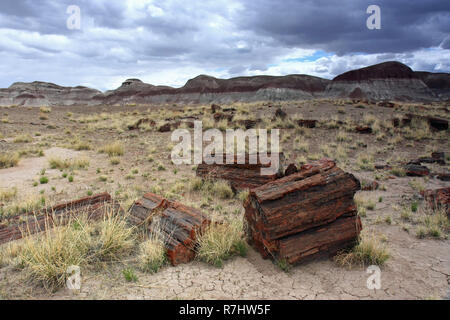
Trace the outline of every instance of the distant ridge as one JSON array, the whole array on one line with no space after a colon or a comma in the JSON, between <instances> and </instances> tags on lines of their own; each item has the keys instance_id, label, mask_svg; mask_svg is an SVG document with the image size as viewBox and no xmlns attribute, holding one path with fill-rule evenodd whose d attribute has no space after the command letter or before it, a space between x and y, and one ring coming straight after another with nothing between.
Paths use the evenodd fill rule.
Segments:
<instances>
[{"instance_id":1,"label":"distant ridge","mask_svg":"<svg viewBox=\"0 0 450 320\"><path fill-rule=\"evenodd\" d=\"M104 92L82 86L72 87L65 87L50 83L36 81L31 83L18 82L5 89L0 89L0 105L38 106L45 105L55 106L80 105L106 105L136 103L140 104L167 103L224 103L241 101L248 102L270 100L274 101L287 100L305 100L319 98L339 98L385 100L430 101L446 100L450 99L450 74L446 73L415 72L407 66L399 62L390 61L346 72L330 80L308 75L267 76L267 75L221 79L206 75L200 75L187 81L183 87L177 88L166 86L157 86L145 83L138 79L128 79L117 89Z\"/></svg>"}]
</instances>

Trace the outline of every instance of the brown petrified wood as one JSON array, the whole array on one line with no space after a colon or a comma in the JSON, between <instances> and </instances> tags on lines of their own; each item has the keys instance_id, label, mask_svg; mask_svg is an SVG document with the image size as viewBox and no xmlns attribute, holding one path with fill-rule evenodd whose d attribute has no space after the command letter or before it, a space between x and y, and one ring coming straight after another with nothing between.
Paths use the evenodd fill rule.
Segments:
<instances>
[{"instance_id":1,"label":"brown petrified wood","mask_svg":"<svg viewBox=\"0 0 450 320\"><path fill-rule=\"evenodd\" d=\"M193 260L195 256L196 235L203 231L210 221L200 210L186 206L178 202L166 200L162 197L152 193L147 193L131 207L129 220L133 225L142 226L151 232L155 232L163 238L167 252L167 256L172 265L176 265L189 262Z\"/></svg>"},{"instance_id":2,"label":"brown petrified wood","mask_svg":"<svg viewBox=\"0 0 450 320\"><path fill-rule=\"evenodd\" d=\"M319 120L308 120L300 119L298 120L297 121L297 125L301 127L311 128L315 128L318 121Z\"/></svg>"},{"instance_id":3,"label":"brown petrified wood","mask_svg":"<svg viewBox=\"0 0 450 320\"><path fill-rule=\"evenodd\" d=\"M324 252L333 253L335 248L339 248L355 240L359 234L360 226L359 218L356 217L357 210L353 199L354 195L360 188L360 182L352 175L335 166L335 162L329 159L323 159L316 162L302 166L299 172L290 175L250 190L249 195L244 204L245 212L245 217L248 223L247 230L251 244L265 257L271 256L277 259L286 259L291 263L296 263L314 254Z\"/></svg>"},{"instance_id":4,"label":"brown petrified wood","mask_svg":"<svg viewBox=\"0 0 450 320\"><path fill-rule=\"evenodd\" d=\"M450 219L450 187L446 187L446 188L435 189L431 189L425 190L421 192L422 195L428 203L431 208L434 209L443 208L445 211L448 218Z\"/></svg>"},{"instance_id":5,"label":"brown petrified wood","mask_svg":"<svg viewBox=\"0 0 450 320\"><path fill-rule=\"evenodd\" d=\"M165 204L166 200L162 197L158 195L151 193L146 193L142 198L138 200L133 204L129 210L128 221L132 224L138 226L145 224L149 225L151 223L151 219L153 215L153 213L157 212L159 208L163 208Z\"/></svg>"},{"instance_id":6,"label":"brown petrified wood","mask_svg":"<svg viewBox=\"0 0 450 320\"><path fill-rule=\"evenodd\" d=\"M112 201L111 197L107 192L93 196L80 199L51 207L38 211L30 212L12 217L4 221L0 225L0 244L15 240L20 239L27 235L33 234L58 226L67 224L73 217L85 214L87 219L98 220L107 211L106 206L110 206L113 211L120 211L120 206ZM27 220L23 221L24 217Z\"/></svg>"},{"instance_id":7,"label":"brown petrified wood","mask_svg":"<svg viewBox=\"0 0 450 320\"><path fill-rule=\"evenodd\" d=\"M271 163L265 163L262 161L261 154L256 154L256 163L250 163L251 158L249 154L245 154L245 160L241 163L239 163L237 154L231 157L231 161L227 162L227 154L222 154L214 155L210 158L204 158L203 163L197 166L196 175L206 179L221 179L229 181L233 189L240 190L247 188L254 188L275 180L281 176L282 168L282 164L284 160L283 153L276 154L279 160L279 166L274 168L269 174L261 174L261 169L265 167L268 171L271 166ZM221 159L222 164L212 163L216 159ZM271 154L269 153L267 158L271 159Z\"/></svg>"},{"instance_id":8,"label":"brown petrified wood","mask_svg":"<svg viewBox=\"0 0 450 320\"><path fill-rule=\"evenodd\" d=\"M354 245L362 228L361 222L359 216L345 216L331 223L324 225L293 235L275 241L276 253L276 258L285 260L290 264L294 264L319 255L332 255L343 249Z\"/></svg>"}]
</instances>

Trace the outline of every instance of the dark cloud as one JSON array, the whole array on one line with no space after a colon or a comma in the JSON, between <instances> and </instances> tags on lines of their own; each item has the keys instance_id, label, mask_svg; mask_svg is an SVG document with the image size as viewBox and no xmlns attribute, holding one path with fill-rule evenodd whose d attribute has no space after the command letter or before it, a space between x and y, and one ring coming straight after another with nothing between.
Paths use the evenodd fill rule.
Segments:
<instances>
[{"instance_id":1,"label":"dark cloud","mask_svg":"<svg viewBox=\"0 0 450 320\"><path fill-rule=\"evenodd\" d=\"M274 44L316 48L341 54L359 52L371 53L394 52L401 52L439 45L450 32L450 2L441 0L417 1L402 0L358 1L291 0L281 1L261 0L263 1L246 1L244 13L236 19L242 28L273 38ZM381 30L369 30L366 26L366 21L369 16L366 12L367 7L372 4L377 4L381 10Z\"/></svg>"},{"instance_id":2,"label":"dark cloud","mask_svg":"<svg viewBox=\"0 0 450 320\"><path fill-rule=\"evenodd\" d=\"M0 5L0 50L5 57L0 64L2 75L0 87L8 86L11 82L41 80L69 85L86 84L102 89L111 89L127 77L136 77L159 84L182 85L188 78L204 73L223 77L267 73L285 74L290 73L310 73L329 78L353 68L388 60L397 60L430 70L450 71L449 56L450 12L450 2L434 0L425 1L387 0L370 1L354 0L335 1L315 0L213 0L209 1L117 0L1 0ZM366 29L367 7L370 3L381 6L382 30L370 30ZM81 30L70 30L65 26L68 15L65 11L69 5L78 5L81 9ZM295 54L303 49L321 50L317 56L323 59L296 59ZM439 46L445 56L437 53L417 55L413 52Z\"/></svg>"}]
</instances>

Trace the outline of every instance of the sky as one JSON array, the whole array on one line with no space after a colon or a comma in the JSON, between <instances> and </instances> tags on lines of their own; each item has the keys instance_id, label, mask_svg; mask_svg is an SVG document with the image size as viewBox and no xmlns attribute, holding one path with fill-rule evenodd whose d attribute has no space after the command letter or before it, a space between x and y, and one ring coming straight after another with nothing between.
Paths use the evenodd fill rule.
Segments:
<instances>
[{"instance_id":1,"label":"sky","mask_svg":"<svg viewBox=\"0 0 450 320\"><path fill-rule=\"evenodd\" d=\"M405 63L415 70L437 72L450 72L450 0L344 0L336 1L314 0L163 0L0 0L0 87L8 87L15 82L47 81L66 86L84 85L104 91L117 88L125 79L134 78L156 85L183 86L187 80L201 74L224 78L265 74L272 75L307 74L330 79L346 71L386 61L395 60ZM366 11L371 4L380 7L380 29L368 29L366 21L372 15ZM74 6L79 7L79 20L76 11L68 10Z\"/></svg>"}]
</instances>

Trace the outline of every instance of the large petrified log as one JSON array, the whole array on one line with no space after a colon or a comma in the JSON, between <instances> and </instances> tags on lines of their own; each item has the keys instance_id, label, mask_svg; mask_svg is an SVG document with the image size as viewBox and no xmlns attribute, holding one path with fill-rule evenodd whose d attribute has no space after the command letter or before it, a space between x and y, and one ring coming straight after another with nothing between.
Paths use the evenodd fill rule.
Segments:
<instances>
[{"instance_id":1,"label":"large petrified log","mask_svg":"<svg viewBox=\"0 0 450 320\"><path fill-rule=\"evenodd\" d=\"M247 231L252 245L265 257L272 256L277 259L285 259L291 263L299 262L309 256L325 252L333 253L335 248L340 248L348 244L356 239L360 230L360 223L353 197L360 188L360 182L352 175L338 168L332 160L323 159L314 163L302 166L299 172L293 174L250 190L249 195L244 204L245 210L245 216L248 223Z\"/></svg>"},{"instance_id":2,"label":"large petrified log","mask_svg":"<svg viewBox=\"0 0 450 320\"><path fill-rule=\"evenodd\" d=\"M59 225L65 225L76 216L85 214L87 219L97 220L102 217L107 210L106 206L110 206L111 210L120 210L120 206L112 201L111 197L107 192L93 196L80 199L51 207L35 212L30 212L12 217L4 221L0 225L0 244L19 239L26 235L34 234Z\"/></svg>"},{"instance_id":3,"label":"large petrified log","mask_svg":"<svg viewBox=\"0 0 450 320\"><path fill-rule=\"evenodd\" d=\"M199 210L174 201L169 201L159 196L152 193L147 193L131 207L130 211L129 220L133 225L143 225L148 231L153 232L162 237L167 251L167 256L172 265L176 265L189 262L194 259L195 255L196 236L200 233L210 224L210 220Z\"/></svg>"},{"instance_id":4,"label":"large petrified log","mask_svg":"<svg viewBox=\"0 0 450 320\"><path fill-rule=\"evenodd\" d=\"M284 157L281 152L276 155L279 160L278 163L278 167L274 166L274 169L268 174L261 174L261 169L265 167L268 171L271 166L271 162L264 165L259 153L256 156L256 163L252 164L250 162L250 155L245 153L245 161L242 163L238 163L238 155L234 155L229 163L228 163L226 154L213 155L217 159L222 159L222 164L212 163L213 160L205 158L203 159L203 163L197 166L196 175L206 179L221 179L229 181L232 188L238 190L249 188L254 188L262 185L268 182L273 181L282 176L282 172ZM270 152L268 155L269 159L272 158Z\"/></svg>"}]
</instances>

